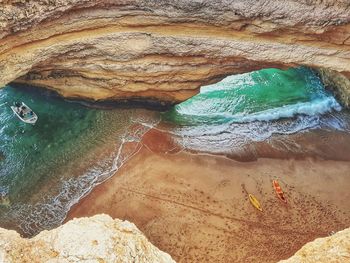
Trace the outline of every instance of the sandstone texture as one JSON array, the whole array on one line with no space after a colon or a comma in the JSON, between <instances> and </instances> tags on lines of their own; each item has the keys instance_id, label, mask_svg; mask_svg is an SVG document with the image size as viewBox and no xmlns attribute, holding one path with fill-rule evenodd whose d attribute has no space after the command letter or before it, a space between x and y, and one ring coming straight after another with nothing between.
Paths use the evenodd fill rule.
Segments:
<instances>
[{"instance_id":1,"label":"sandstone texture","mask_svg":"<svg viewBox=\"0 0 350 263\"><path fill-rule=\"evenodd\" d=\"M301 65L332 70L346 78L350 78L350 4L348 0L287 0L283 1L269 0L122 0L118 1L106 0L40 0L36 1L14 0L3 0L0 4L0 87L12 81L50 88L67 97L97 100L138 99L153 99L171 102L179 102L195 94L200 86L218 81L226 75L251 71L266 67L284 67Z\"/></svg>"},{"instance_id":2,"label":"sandstone texture","mask_svg":"<svg viewBox=\"0 0 350 263\"><path fill-rule=\"evenodd\" d=\"M318 73L327 89L331 90L335 95L339 101L341 101L344 106L348 108L350 108L350 79L345 77L345 76L338 72L328 69L320 68L316 70Z\"/></svg>"},{"instance_id":3,"label":"sandstone texture","mask_svg":"<svg viewBox=\"0 0 350 263\"><path fill-rule=\"evenodd\" d=\"M27 239L21 238L17 232L3 229L0 229L0 262L4 263L11 262L17 263L28 262L63 262L87 262L91 263L114 262L144 262L146 263L175 262L169 255L161 251L151 244L137 228L134 224L116 219L114 220L110 217L106 215L97 215L90 218L85 218L75 219L55 229L48 231L44 231L32 239Z\"/></svg>"},{"instance_id":4,"label":"sandstone texture","mask_svg":"<svg viewBox=\"0 0 350 263\"><path fill-rule=\"evenodd\" d=\"M332 236L324 238L319 238L305 245L293 256L287 260L280 261L280 263L315 263L313 262L322 263L343 263L350 262L350 228L348 228L335 234Z\"/></svg>"}]
</instances>

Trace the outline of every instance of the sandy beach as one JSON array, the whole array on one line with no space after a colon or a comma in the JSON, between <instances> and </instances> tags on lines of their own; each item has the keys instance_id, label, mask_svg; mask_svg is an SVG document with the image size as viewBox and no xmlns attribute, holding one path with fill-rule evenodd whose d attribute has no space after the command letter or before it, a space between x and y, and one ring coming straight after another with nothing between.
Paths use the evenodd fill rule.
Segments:
<instances>
[{"instance_id":1,"label":"sandy beach","mask_svg":"<svg viewBox=\"0 0 350 263\"><path fill-rule=\"evenodd\" d=\"M240 162L221 156L188 153L182 150L165 134L151 129L144 137L140 145L140 150L111 178L95 188L92 192L72 208L66 220L76 217L89 216L105 212L113 217L133 221L154 245L170 254L178 262L275 262L289 257L307 242L350 226L350 206L347 201L350 197L349 162L320 160L312 158L298 159L269 159L265 158L250 162ZM271 183L276 177L279 181L288 201L287 206L276 197ZM254 194L262 204L263 212L256 210L249 202L247 192Z\"/></svg>"}]
</instances>

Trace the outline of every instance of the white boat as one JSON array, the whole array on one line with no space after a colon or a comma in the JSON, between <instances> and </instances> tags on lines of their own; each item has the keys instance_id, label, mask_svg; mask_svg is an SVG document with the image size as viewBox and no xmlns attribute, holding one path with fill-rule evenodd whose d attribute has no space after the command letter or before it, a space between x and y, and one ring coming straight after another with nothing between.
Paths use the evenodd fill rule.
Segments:
<instances>
[{"instance_id":1,"label":"white boat","mask_svg":"<svg viewBox=\"0 0 350 263\"><path fill-rule=\"evenodd\" d=\"M34 125L36 122L38 118L36 114L23 102L16 102L14 106L11 106L11 108L18 118L22 121L26 123Z\"/></svg>"}]
</instances>

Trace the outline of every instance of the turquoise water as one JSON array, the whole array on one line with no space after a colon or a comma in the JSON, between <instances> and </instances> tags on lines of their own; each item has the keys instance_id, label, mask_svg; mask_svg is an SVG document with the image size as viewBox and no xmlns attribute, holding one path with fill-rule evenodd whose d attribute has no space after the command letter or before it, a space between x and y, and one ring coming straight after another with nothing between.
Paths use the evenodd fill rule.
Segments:
<instances>
[{"instance_id":1,"label":"turquoise water","mask_svg":"<svg viewBox=\"0 0 350 263\"><path fill-rule=\"evenodd\" d=\"M321 130L340 133L347 138L350 133L350 124L349 112L341 109L340 105L330 93L326 91L318 76L310 69L302 67L283 70L271 68L244 74L230 76L215 84L202 87L199 94L180 104L162 115L163 121L170 127L176 141L186 149L202 152L227 155L242 158L247 155L256 155L254 146L261 142L267 142L274 148L283 148L283 151L298 154L303 154L307 151L314 155L324 156L321 149L305 149L304 145L299 145L294 141L288 139L295 134L300 134L314 130Z\"/></svg>"},{"instance_id":2,"label":"turquoise water","mask_svg":"<svg viewBox=\"0 0 350 263\"><path fill-rule=\"evenodd\" d=\"M104 121L108 118L108 112L99 111L86 108L77 104L69 103L62 100L49 97L42 97L42 94L37 94L23 90L17 90L11 87L7 87L0 91L0 104L8 102L10 104L1 106L0 119L1 128L0 133L1 140L0 151L4 157L1 162L0 171L0 183L3 188L10 188L9 194L11 199L15 199L19 201L27 200L31 193L29 192L36 192L42 181L53 176L65 176L66 171L59 171L61 166L66 168L67 163L79 159L81 155L95 147L100 143L97 138L102 136L96 128L98 125L104 125ZM20 122L14 115L9 106L14 101L25 101L39 117L37 123L33 126ZM119 115L121 123L126 122L125 117Z\"/></svg>"},{"instance_id":3,"label":"turquoise water","mask_svg":"<svg viewBox=\"0 0 350 263\"><path fill-rule=\"evenodd\" d=\"M88 108L77 103L71 103L47 93L30 88L15 88L8 86L0 90L0 192L4 197L0 206L0 224L12 226L12 222L16 222L14 228L19 225L19 230L27 234L32 234L44 228L49 228L63 220L68 208L75 202L99 180L102 174L108 172L115 163L119 148L126 139L128 134L128 127L143 119L140 110L123 109L105 110ZM9 107L15 101L23 101L40 117L34 126L20 122ZM37 224L33 228L31 224Z\"/></svg>"},{"instance_id":4,"label":"turquoise water","mask_svg":"<svg viewBox=\"0 0 350 263\"><path fill-rule=\"evenodd\" d=\"M269 121L284 118L288 118L302 114L311 116L328 112L335 110L339 111L341 108L332 95L325 90L322 83L313 71L307 68L302 67L285 70L275 69L271 68L244 74L230 76L218 83L208 86L202 87L199 94L180 104L175 106L172 110L163 115L163 119L180 125L215 124L219 124L231 122L242 123L256 121Z\"/></svg>"},{"instance_id":5,"label":"turquoise water","mask_svg":"<svg viewBox=\"0 0 350 263\"><path fill-rule=\"evenodd\" d=\"M44 229L55 227L63 221L71 206L77 202L95 186L109 177L134 154L137 148L124 147L124 142L134 142L139 143L144 133L159 122L159 113L138 109L97 109L66 101L40 89L12 87L8 86L0 90L0 226L15 229L26 235L33 235ZM344 111L338 112L341 108L333 96L326 91L319 79L312 71L306 68L284 70L268 69L255 72L227 77L219 83L201 88L200 94L176 106L171 110L162 114L163 121L158 128L165 124L167 132L173 134L176 141L187 149L206 152L233 155L240 151L245 151L247 145L251 147L251 142L268 141L276 134L288 135L315 128L349 132L349 113ZM21 123L9 107L15 101L23 101L40 117L34 126ZM282 141L283 146L293 143ZM292 146L298 150L303 146Z\"/></svg>"}]
</instances>

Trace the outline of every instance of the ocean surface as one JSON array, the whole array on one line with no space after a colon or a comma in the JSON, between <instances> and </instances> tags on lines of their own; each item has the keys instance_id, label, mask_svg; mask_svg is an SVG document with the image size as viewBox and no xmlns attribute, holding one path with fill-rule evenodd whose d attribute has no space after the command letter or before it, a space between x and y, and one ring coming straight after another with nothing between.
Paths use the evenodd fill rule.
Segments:
<instances>
[{"instance_id":1,"label":"ocean surface","mask_svg":"<svg viewBox=\"0 0 350 263\"><path fill-rule=\"evenodd\" d=\"M70 207L95 186L114 173L132 153L130 149L123 151L124 142L138 141L144 132L150 128L157 119L150 111L135 109L102 109L90 108L78 103L70 102L40 89L26 88L14 88L8 85L0 91L0 196L2 196L0 207L0 225L15 229L26 235L32 235L41 230L56 226L61 223ZM39 117L37 122L34 126L20 122L9 106L16 101L24 101ZM142 122L149 125L137 125Z\"/></svg>"},{"instance_id":2,"label":"ocean surface","mask_svg":"<svg viewBox=\"0 0 350 263\"><path fill-rule=\"evenodd\" d=\"M202 87L199 94L176 106L170 111L164 115L164 119L174 122L180 125L216 124L229 123L244 123L256 121L269 121L284 118L290 118L300 114L311 116L318 115L333 111L340 111L341 107L332 95L325 90L321 81L311 69L302 67L300 68L292 68L288 70L270 69L265 69L249 73L231 76L227 77L220 82L213 85Z\"/></svg>"},{"instance_id":3,"label":"ocean surface","mask_svg":"<svg viewBox=\"0 0 350 263\"><path fill-rule=\"evenodd\" d=\"M332 153L323 153L321 148L305 149L305 145L299 145L294 135L298 134L302 136L311 132L317 133L320 131L332 133L336 132L338 135L348 137L350 129L349 111L343 109L331 93L325 89L319 77L309 68L301 67L284 70L271 68L227 77L220 82L212 85L202 87L199 94L176 106L168 112L162 114L163 122L167 123L177 142L187 149L191 150L236 156L245 155L248 150L251 154L256 150L252 146L262 142L267 142L273 147L279 147L279 150L295 153L304 153L311 150L310 155L318 154L328 159ZM328 138L329 134L323 135L321 144L329 143Z\"/></svg>"},{"instance_id":4,"label":"ocean surface","mask_svg":"<svg viewBox=\"0 0 350 263\"><path fill-rule=\"evenodd\" d=\"M62 223L71 206L75 204L95 186L113 175L137 150L137 146L143 134L153 127L163 129L172 134L178 143L189 150L236 156L249 152L258 152L252 145L264 143L287 152L318 154L322 157L329 158L334 153L321 150L331 147L333 142L330 138L350 140L350 115L323 86L320 80L312 70L301 67L284 71L277 69L266 69L245 74L230 76L213 85L202 87L199 94L163 113L141 109L101 108L87 106L77 102L67 101L41 89L7 86L0 90L0 226L15 229L28 236L32 236L44 229L50 229ZM13 113L9 105L16 101L23 101L39 116L38 122L34 126L22 123ZM320 147L308 146L302 140L311 134L316 133L321 142ZM339 154L350 151L344 142L342 147L333 150ZM135 148L124 149L125 142L135 142Z\"/></svg>"}]
</instances>

